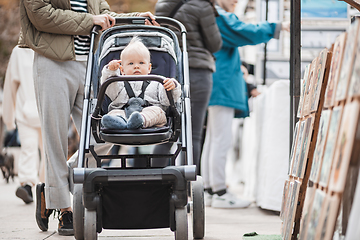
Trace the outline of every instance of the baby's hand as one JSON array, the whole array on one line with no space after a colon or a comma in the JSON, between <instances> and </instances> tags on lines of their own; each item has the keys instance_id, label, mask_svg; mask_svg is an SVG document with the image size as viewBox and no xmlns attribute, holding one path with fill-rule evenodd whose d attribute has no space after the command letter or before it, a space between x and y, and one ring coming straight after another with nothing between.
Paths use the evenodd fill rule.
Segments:
<instances>
[{"instance_id":1,"label":"baby's hand","mask_svg":"<svg viewBox=\"0 0 360 240\"><path fill-rule=\"evenodd\" d=\"M174 80L170 78L166 78L164 81L164 84L163 85L166 90L169 91L175 88L176 86L175 82Z\"/></svg>"},{"instance_id":2,"label":"baby's hand","mask_svg":"<svg viewBox=\"0 0 360 240\"><path fill-rule=\"evenodd\" d=\"M108 69L112 71L114 71L118 69L119 69L121 61L122 60L112 60L108 65Z\"/></svg>"}]
</instances>

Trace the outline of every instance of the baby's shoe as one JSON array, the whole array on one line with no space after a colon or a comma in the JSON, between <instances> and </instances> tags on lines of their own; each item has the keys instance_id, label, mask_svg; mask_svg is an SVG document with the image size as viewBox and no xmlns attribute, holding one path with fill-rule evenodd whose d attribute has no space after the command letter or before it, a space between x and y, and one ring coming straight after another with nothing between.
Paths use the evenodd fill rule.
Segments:
<instances>
[{"instance_id":1,"label":"baby's shoe","mask_svg":"<svg viewBox=\"0 0 360 240\"><path fill-rule=\"evenodd\" d=\"M137 129L141 128L144 124L144 119L143 117L139 112L135 111L130 116L127 123L127 128L130 129Z\"/></svg>"},{"instance_id":2,"label":"baby's shoe","mask_svg":"<svg viewBox=\"0 0 360 240\"><path fill-rule=\"evenodd\" d=\"M107 129L122 130L127 128L127 124L124 118L120 116L108 115L104 115L101 120L101 124Z\"/></svg>"}]
</instances>

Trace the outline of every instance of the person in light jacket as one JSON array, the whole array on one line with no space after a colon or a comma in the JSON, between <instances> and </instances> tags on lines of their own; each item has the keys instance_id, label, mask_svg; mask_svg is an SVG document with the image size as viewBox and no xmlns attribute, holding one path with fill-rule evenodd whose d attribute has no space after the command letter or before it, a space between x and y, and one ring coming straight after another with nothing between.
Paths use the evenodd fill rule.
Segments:
<instances>
[{"instance_id":1,"label":"person in light jacket","mask_svg":"<svg viewBox=\"0 0 360 240\"><path fill-rule=\"evenodd\" d=\"M44 182L43 164L44 160L44 156L41 132L40 121L36 104L33 75L32 77L34 52L30 49L20 48L16 45L12 51L6 72L3 93L3 115L2 117L8 131L18 128L19 136L21 145L18 165L18 174L20 185L16 191L16 196L20 198L27 204L33 202L32 187L40 181ZM39 164L41 154L41 170L39 171Z\"/></svg>"},{"instance_id":2,"label":"person in light jacket","mask_svg":"<svg viewBox=\"0 0 360 240\"><path fill-rule=\"evenodd\" d=\"M227 191L226 183L225 168L227 153L231 145L232 133L232 121L236 109L238 113L236 117L245 117L249 116L248 98L249 96L246 83L241 70L241 62L238 47L268 42L271 38L279 38L279 34L282 29L289 30L289 23L279 24L275 23L263 22L256 24L248 24L241 21L238 18L233 12L236 6L237 0L217 0L216 10L219 14L216 21L220 30L223 42L221 50L215 53L216 61L216 71L213 75L213 86L208 108L207 125L207 129L201 161L202 166L201 173L203 178L205 191L205 205L217 208L243 208L249 206L251 202L238 198Z\"/></svg>"},{"instance_id":3,"label":"person in light jacket","mask_svg":"<svg viewBox=\"0 0 360 240\"><path fill-rule=\"evenodd\" d=\"M40 229L44 231L48 231L48 221L53 209L60 209L58 231L59 235L74 235L70 191L73 185L70 175L73 167L77 166L77 153L67 161L69 118L71 114L78 132L80 131L84 94L84 88L87 59L90 47L90 33L94 25L99 25L103 31L115 25L115 17L127 17L132 16L151 17L150 21L145 19L145 24L155 24L155 18L150 12L140 13L118 14L110 11L108 3L104 0L72 0L68 1L60 0L20 0L20 13L21 29L19 43L20 47L30 47L35 51L34 60L34 75L35 89L40 117L46 156L45 165L45 184L36 185L37 202L36 207L36 221ZM100 155L110 149L111 145L96 145L96 150ZM100 34L97 34L94 46L98 45Z\"/></svg>"},{"instance_id":4,"label":"person in light jacket","mask_svg":"<svg viewBox=\"0 0 360 240\"><path fill-rule=\"evenodd\" d=\"M155 15L162 16L172 17L183 23L187 31L187 46L189 61L190 95L191 107L192 140L193 146L193 160L197 167L197 172L200 173L200 162L202 134L205 121L206 110L209 102L212 86L212 73L215 72L215 60L213 53L219 51L222 45L222 40L215 18L217 13L214 10L213 2L206 0L193 0L189 1L177 0L158 0L155 7ZM169 150L171 146L167 145L160 145L155 148L155 153L160 152L165 152ZM178 37L180 36L178 32Z\"/></svg>"}]
</instances>

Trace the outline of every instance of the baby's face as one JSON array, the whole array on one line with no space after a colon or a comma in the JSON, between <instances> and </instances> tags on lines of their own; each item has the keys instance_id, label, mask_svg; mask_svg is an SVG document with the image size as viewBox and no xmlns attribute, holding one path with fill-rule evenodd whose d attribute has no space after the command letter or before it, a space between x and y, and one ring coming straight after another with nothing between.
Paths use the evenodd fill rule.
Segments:
<instances>
[{"instance_id":1,"label":"baby's face","mask_svg":"<svg viewBox=\"0 0 360 240\"><path fill-rule=\"evenodd\" d=\"M218 3L220 7L224 9L225 11L230 12L234 12L236 5L238 1L239 0L217 0Z\"/></svg>"},{"instance_id":2,"label":"baby's face","mask_svg":"<svg viewBox=\"0 0 360 240\"><path fill-rule=\"evenodd\" d=\"M148 75L151 71L151 64L147 57L146 58L145 54L140 54L136 52L126 52L122 57L120 69L122 74L125 75Z\"/></svg>"}]
</instances>

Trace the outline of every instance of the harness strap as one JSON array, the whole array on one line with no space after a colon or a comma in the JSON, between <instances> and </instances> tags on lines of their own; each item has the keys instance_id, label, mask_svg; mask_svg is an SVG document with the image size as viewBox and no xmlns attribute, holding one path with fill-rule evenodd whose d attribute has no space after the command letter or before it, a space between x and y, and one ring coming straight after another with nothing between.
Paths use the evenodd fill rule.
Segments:
<instances>
[{"instance_id":1,"label":"harness strap","mask_svg":"<svg viewBox=\"0 0 360 240\"><path fill-rule=\"evenodd\" d=\"M142 87L142 91L138 97L142 98L143 100L144 98L144 94L147 87L150 83L150 81L143 81Z\"/></svg>"},{"instance_id":2,"label":"harness strap","mask_svg":"<svg viewBox=\"0 0 360 240\"><path fill-rule=\"evenodd\" d=\"M124 81L124 85L127 93L129 97L129 99L133 97L135 97L134 91L133 90L128 81Z\"/></svg>"},{"instance_id":3,"label":"harness strap","mask_svg":"<svg viewBox=\"0 0 360 240\"><path fill-rule=\"evenodd\" d=\"M124 81L124 83L125 89L129 97L129 99L135 97L134 91L133 90L131 86L128 81ZM142 90L138 98L144 99L144 97L145 91L147 87L150 83L150 81L143 81L142 88ZM149 102L145 100L145 105L148 106L151 104L147 103ZM127 102L124 106L125 109L128 105L128 103Z\"/></svg>"}]
</instances>

